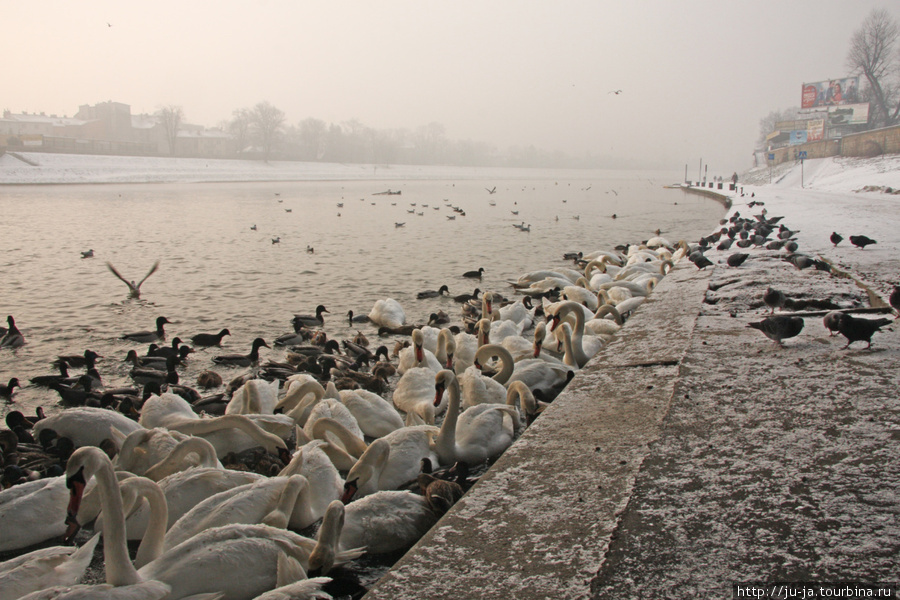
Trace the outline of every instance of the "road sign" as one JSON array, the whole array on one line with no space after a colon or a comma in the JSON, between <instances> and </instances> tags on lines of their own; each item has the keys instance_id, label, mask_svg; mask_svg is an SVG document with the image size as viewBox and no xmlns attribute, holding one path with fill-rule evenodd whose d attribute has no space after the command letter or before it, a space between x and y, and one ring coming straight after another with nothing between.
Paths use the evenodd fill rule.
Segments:
<instances>
[{"instance_id":1,"label":"road sign","mask_svg":"<svg viewBox=\"0 0 900 600\"><path fill-rule=\"evenodd\" d=\"M807 153L807 151L799 151L798 154L798 158L801 160L806 159L808 158Z\"/></svg>"}]
</instances>

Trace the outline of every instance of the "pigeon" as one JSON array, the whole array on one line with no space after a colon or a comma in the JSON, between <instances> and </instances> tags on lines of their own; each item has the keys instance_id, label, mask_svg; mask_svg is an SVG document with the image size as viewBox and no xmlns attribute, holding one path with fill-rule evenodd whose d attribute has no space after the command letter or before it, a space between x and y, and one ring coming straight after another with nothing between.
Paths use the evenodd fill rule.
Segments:
<instances>
[{"instance_id":1,"label":"pigeon","mask_svg":"<svg viewBox=\"0 0 900 600\"><path fill-rule=\"evenodd\" d=\"M845 313L840 316L838 323L838 332L848 339L848 344L843 348L848 348L853 342L860 341L866 341L868 344L867 348L871 348L871 338L874 333L880 330L880 328L891 323L891 319L886 318L874 319L855 318Z\"/></svg>"},{"instance_id":2,"label":"pigeon","mask_svg":"<svg viewBox=\"0 0 900 600\"><path fill-rule=\"evenodd\" d=\"M802 330L804 325L804 321L801 317L789 316L770 316L758 322L749 323L747 326L761 331L770 339L774 340L778 346L782 346L782 340L797 336Z\"/></svg>"},{"instance_id":3,"label":"pigeon","mask_svg":"<svg viewBox=\"0 0 900 600\"><path fill-rule=\"evenodd\" d=\"M734 253L727 258L727 262L728 266L733 267L737 267L744 263L749 256L749 254L745 253Z\"/></svg>"},{"instance_id":4,"label":"pigeon","mask_svg":"<svg viewBox=\"0 0 900 600\"><path fill-rule=\"evenodd\" d=\"M693 261L697 268L701 270L709 266L713 265L712 261L703 255L702 254Z\"/></svg>"},{"instance_id":5,"label":"pigeon","mask_svg":"<svg viewBox=\"0 0 900 600\"><path fill-rule=\"evenodd\" d=\"M794 254L784 260L791 263L796 267L801 270L814 266L816 261L808 256L801 254Z\"/></svg>"},{"instance_id":6,"label":"pigeon","mask_svg":"<svg viewBox=\"0 0 900 600\"><path fill-rule=\"evenodd\" d=\"M894 310L898 312L898 318L900 318L900 286L894 286L893 290L889 297L889 303Z\"/></svg>"},{"instance_id":7,"label":"pigeon","mask_svg":"<svg viewBox=\"0 0 900 600\"><path fill-rule=\"evenodd\" d=\"M842 313L838 311L831 311L826 314L823 320L824 326L828 329L830 333L830 337L833 337L838 331L839 322L842 315Z\"/></svg>"},{"instance_id":8,"label":"pigeon","mask_svg":"<svg viewBox=\"0 0 900 600\"><path fill-rule=\"evenodd\" d=\"M787 299L785 294L782 291L769 287L763 296L764 303L771 309L771 313L774 313L775 309L784 307Z\"/></svg>"},{"instance_id":9,"label":"pigeon","mask_svg":"<svg viewBox=\"0 0 900 600\"><path fill-rule=\"evenodd\" d=\"M836 232L832 232L830 239L834 246L835 247L845 238Z\"/></svg>"},{"instance_id":10,"label":"pigeon","mask_svg":"<svg viewBox=\"0 0 900 600\"><path fill-rule=\"evenodd\" d=\"M859 248L864 249L867 245L876 244L876 240L874 240L864 235L851 235L849 238L851 243Z\"/></svg>"}]
</instances>

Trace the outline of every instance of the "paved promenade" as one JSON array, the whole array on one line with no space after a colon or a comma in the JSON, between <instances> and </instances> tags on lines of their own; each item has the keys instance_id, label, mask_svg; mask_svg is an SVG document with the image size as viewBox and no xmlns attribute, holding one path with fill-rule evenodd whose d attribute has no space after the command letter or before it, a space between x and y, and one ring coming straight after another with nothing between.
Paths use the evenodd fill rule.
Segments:
<instances>
[{"instance_id":1,"label":"paved promenade","mask_svg":"<svg viewBox=\"0 0 900 600\"><path fill-rule=\"evenodd\" d=\"M898 201L881 195L818 194L758 188L756 199L766 202L769 217L786 213L785 226L799 230L800 252L813 252L870 286L867 290L854 279L811 269L798 270L778 251L755 249L742 267L728 268L723 260L734 251L707 253L716 265L701 271L683 260L628 322L615 342L606 346L468 494L365 597L371 599L496 598L730 598L733 583L754 581L897 582L900 578L900 341L895 324L874 335L871 351L859 342L845 350L846 339L830 336L821 319L828 308L859 309L886 298L890 282L900 279L896 234L866 250L843 246L828 253L831 223L851 226L847 202L872 209L883 230L900 231ZM768 285L785 291L792 302L783 312L804 315L805 329L781 348L746 324L766 316L762 296ZM741 205L749 200L750 187L733 208L746 216L760 211ZM814 209L818 217L797 222Z\"/></svg>"}]
</instances>

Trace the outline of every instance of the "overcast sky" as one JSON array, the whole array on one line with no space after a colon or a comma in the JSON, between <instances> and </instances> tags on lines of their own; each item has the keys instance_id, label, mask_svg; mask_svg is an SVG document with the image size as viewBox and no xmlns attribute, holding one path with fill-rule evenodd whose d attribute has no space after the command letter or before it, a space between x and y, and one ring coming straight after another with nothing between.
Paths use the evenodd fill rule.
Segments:
<instances>
[{"instance_id":1,"label":"overcast sky","mask_svg":"<svg viewBox=\"0 0 900 600\"><path fill-rule=\"evenodd\" d=\"M851 36L873 8L885 8L900 22L899 0L577 0L458 0L441 2L424 0L263 0L47 1L0 0L2 70L0 104L3 109L73 116L79 105L111 100L131 105L133 113L151 113L166 105L181 105L188 122L212 126L230 118L233 110L267 101L284 111L291 124L312 116L335 124L353 119L376 129L415 128L433 122L443 123L448 138L485 141L501 148L525 145L577 155L617 155L676 170L705 161L713 173L749 168L761 118L771 111L800 105L801 83L846 76L845 60Z\"/></svg>"}]
</instances>

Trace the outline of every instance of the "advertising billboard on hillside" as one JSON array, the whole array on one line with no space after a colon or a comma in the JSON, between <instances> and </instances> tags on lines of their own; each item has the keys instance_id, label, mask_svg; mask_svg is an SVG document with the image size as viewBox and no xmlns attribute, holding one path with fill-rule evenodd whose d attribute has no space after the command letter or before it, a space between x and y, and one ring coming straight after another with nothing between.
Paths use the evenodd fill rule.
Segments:
<instances>
[{"instance_id":1,"label":"advertising billboard on hillside","mask_svg":"<svg viewBox=\"0 0 900 600\"><path fill-rule=\"evenodd\" d=\"M864 124L868 122L869 104L867 103L837 106L828 107L828 121L830 126Z\"/></svg>"},{"instance_id":2,"label":"advertising billboard on hillside","mask_svg":"<svg viewBox=\"0 0 900 600\"><path fill-rule=\"evenodd\" d=\"M854 104L859 102L859 77L854 77L843 78L811 83L804 83L802 87L801 108L805 109L848 104Z\"/></svg>"}]
</instances>

